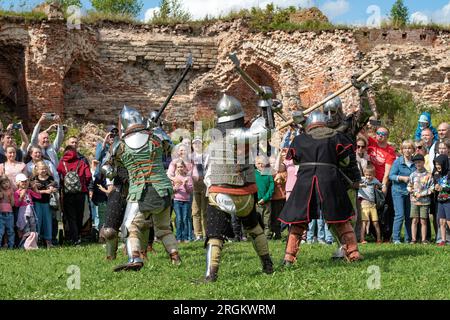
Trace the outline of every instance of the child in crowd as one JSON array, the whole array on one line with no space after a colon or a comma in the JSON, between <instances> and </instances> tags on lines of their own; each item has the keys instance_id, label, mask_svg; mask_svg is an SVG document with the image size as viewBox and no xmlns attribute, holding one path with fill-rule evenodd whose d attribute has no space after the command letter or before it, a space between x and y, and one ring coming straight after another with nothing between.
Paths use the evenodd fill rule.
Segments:
<instances>
[{"instance_id":1,"label":"child in crowd","mask_svg":"<svg viewBox=\"0 0 450 320\"><path fill-rule=\"evenodd\" d=\"M98 160L94 159L91 163L91 168L90 168L93 178L93 189L90 193L90 200L91 214L93 225L93 237L95 241L105 221L106 211L106 207L108 195L112 190L113 185L111 180L108 184L108 180L102 172L98 168L100 164ZM94 175L95 171L98 173ZM107 188L109 184L110 188ZM102 241L102 239L98 239Z\"/></svg>"},{"instance_id":2,"label":"child in crowd","mask_svg":"<svg viewBox=\"0 0 450 320\"><path fill-rule=\"evenodd\" d=\"M256 211L260 214L264 224L264 232L267 238L270 239L272 238L271 225L271 199L274 192L274 180L271 174L271 170L267 166L269 163L266 157L262 156L257 156L255 160L255 164L256 168L255 172L257 189L257 198Z\"/></svg>"},{"instance_id":3,"label":"child in crowd","mask_svg":"<svg viewBox=\"0 0 450 320\"><path fill-rule=\"evenodd\" d=\"M431 198L430 196L433 192L433 180L430 173L425 168L425 160L424 156L420 154L416 154L412 159L416 167L416 171L412 172L410 176L407 188L408 192L410 192L411 207L410 216L412 219L411 231L412 235L412 244L416 244L417 228L420 219L422 240L423 245L429 243L426 239L427 231L427 223L431 202Z\"/></svg>"},{"instance_id":4,"label":"child in crowd","mask_svg":"<svg viewBox=\"0 0 450 320\"><path fill-rule=\"evenodd\" d=\"M19 247L23 246L26 250L37 249L37 243L38 237L36 216L34 207L33 198L40 199L41 195L38 191L36 185L32 185L34 190L29 189L29 182L27 177L23 174L18 174L16 177L16 181L17 189L14 194L15 206L19 208L17 224L20 241Z\"/></svg>"},{"instance_id":5,"label":"child in crowd","mask_svg":"<svg viewBox=\"0 0 450 320\"><path fill-rule=\"evenodd\" d=\"M49 173L49 169L44 161L38 161L32 171L33 175L31 182L36 188L41 195L41 199L35 199L34 203L34 207L37 219L37 231L41 239L45 241L47 248L52 247L52 214L50 208L50 195L55 192L57 192L57 185L53 177Z\"/></svg>"},{"instance_id":6,"label":"child in crowd","mask_svg":"<svg viewBox=\"0 0 450 320\"><path fill-rule=\"evenodd\" d=\"M366 244L365 237L367 227L368 229L369 222L372 222L374 227L376 231L376 239L377 243L381 243L381 233L379 224L378 219L375 196L375 188L381 188L382 184L375 177L375 169L372 165L368 165L363 171L364 175L362 178L360 186L358 193L358 198L361 204L361 218L362 224L361 231L360 240L362 244Z\"/></svg>"},{"instance_id":7,"label":"child in crowd","mask_svg":"<svg viewBox=\"0 0 450 320\"><path fill-rule=\"evenodd\" d=\"M5 233L7 237L7 244L9 249L12 249L14 246L14 236L15 238L14 229L14 217L13 213L14 199L12 187L9 178L5 175L0 176L0 241L2 240Z\"/></svg>"},{"instance_id":8,"label":"child in crowd","mask_svg":"<svg viewBox=\"0 0 450 320\"><path fill-rule=\"evenodd\" d=\"M271 230L273 233L272 239L276 240L281 239L281 224L278 219L279 215L283 208L286 201L286 183L287 175L286 171L278 173L278 171L276 168L276 160L275 156L270 158L270 163L272 171L272 176L274 180L274 192L272 196L271 205L271 220L270 218L271 226ZM282 161L285 159L281 158L280 160Z\"/></svg>"},{"instance_id":9,"label":"child in crowd","mask_svg":"<svg viewBox=\"0 0 450 320\"><path fill-rule=\"evenodd\" d=\"M437 217L439 220L441 235L442 239L438 246L446 246L446 223L450 228L450 185L449 162L449 158L445 155L440 155L434 159L434 166L435 170L433 178L435 185L435 191L438 191L437 198L438 204L437 213Z\"/></svg>"},{"instance_id":10,"label":"child in crowd","mask_svg":"<svg viewBox=\"0 0 450 320\"><path fill-rule=\"evenodd\" d=\"M175 175L172 180L174 192L174 209L176 216L176 238L179 242L183 241L188 242L193 239L192 221L191 214L191 198L193 190L193 182L192 178L188 173L188 169L185 163L182 159L175 160Z\"/></svg>"}]
</instances>

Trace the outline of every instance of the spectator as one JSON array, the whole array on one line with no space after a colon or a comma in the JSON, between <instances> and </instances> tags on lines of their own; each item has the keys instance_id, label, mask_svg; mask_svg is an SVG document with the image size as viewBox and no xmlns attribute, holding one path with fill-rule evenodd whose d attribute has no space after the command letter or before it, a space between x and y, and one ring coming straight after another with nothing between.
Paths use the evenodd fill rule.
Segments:
<instances>
[{"instance_id":1,"label":"spectator","mask_svg":"<svg viewBox=\"0 0 450 320\"><path fill-rule=\"evenodd\" d=\"M116 126L112 125L111 125L107 127L107 132L108 132L103 141L104 142L98 142L96 146L95 156L95 160L99 161L97 167L96 165L96 170L94 174L94 177L100 174L100 168L107 153L114 142L115 139L118 135L118 130Z\"/></svg>"},{"instance_id":2,"label":"spectator","mask_svg":"<svg viewBox=\"0 0 450 320\"><path fill-rule=\"evenodd\" d=\"M186 165L187 171L188 169L187 175L192 176L192 174L193 166L190 160L188 149L191 148L182 143L181 143L174 148L174 152L175 156L172 156L172 160L167 171L168 178L172 180L175 177L176 165L177 160L182 159L185 165Z\"/></svg>"},{"instance_id":3,"label":"spectator","mask_svg":"<svg viewBox=\"0 0 450 320\"><path fill-rule=\"evenodd\" d=\"M31 191L28 178L23 174L18 174L16 177L16 184L18 189L14 192L15 207L19 208L17 223L18 233L21 240L20 247L23 246L26 250L33 249L37 249L37 218L35 213L33 199L40 199L41 195L37 190L37 188L34 184Z\"/></svg>"},{"instance_id":4,"label":"spectator","mask_svg":"<svg viewBox=\"0 0 450 320\"><path fill-rule=\"evenodd\" d=\"M256 170L255 170L257 190L258 189L257 195L257 199L256 210L260 215L263 221L264 225L264 232L267 238L271 239L273 235L271 231L271 225L270 221L271 217L271 200L274 190L274 181L269 168L268 167L268 162L266 157L260 155L256 157L255 162Z\"/></svg>"},{"instance_id":5,"label":"spectator","mask_svg":"<svg viewBox=\"0 0 450 320\"><path fill-rule=\"evenodd\" d=\"M274 180L274 192L272 196L271 205L271 220L270 218L271 226L271 230L273 234L272 239L276 240L281 239L281 224L278 218L281 211L284 206L286 199L286 185L287 173L285 172L278 173L275 169L277 161L281 161L285 161L286 152L281 151L277 157L275 161L272 161L275 158L271 157L271 160L272 176ZM279 156L281 159L277 160Z\"/></svg>"},{"instance_id":6,"label":"spectator","mask_svg":"<svg viewBox=\"0 0 450 320\"><path fill-rule=\"evenodd\" d=\"M180 242L188 242L193 239L192 235L191 210L190 204L193 187L192 177L188 175L187 167L183 160L179 159L176 162L176 167L175 176L172 181L174 192L174 208L176 216L176 239Z\"/></svg>"},{"instance_id":7,"label":"spectator","mask_svg":"<svg viewBox=\"0 0 450 320\"><path fill-rule=\"evenodd\" d=\"M424 168L425 160L422 154L417 154L412 159L416 167L416 171L412 172L410 176L407 188L408 192L410 192L411 206L410 216L412 219L412 243L416 244L417 228L419 220L421 225L421 233L422 243L429 243L426 239L427 233L427 222L430 209L431 199L430 195L433 193L433 180L431 174Z\"/></svg>"},{"instance_id":8,"label":"spectator","mask_svg":"<svg viewBox=\"0 0 450 320\"><path fill-rule=\"evenodd\" d=\"M375 168L375 176L382 184L382 190L386 197L386 204L384 212L381 213L381 226L382 238L387 242L390 240L392 232L392 228L394 216L393 203L391 192L391 186L389 182L389 174L396 157L395 149L388 144L389 132L387 128L380 126L376 131L376 139L368 136L368 145L367 152L371 163Z\"/></svg>"},{"instance_id":9,"label":"spectator","mask_svg":"<svg viewBox=\"0 0 450 320\"><path fill-rule=\"evenodd\" d=\"M112 191L114 187L113 182L106 178L104 174L99 170L98 171L99 161L94 159L91 166L91 173L93 177L92 189L89 193L91 210L91 215L93 227L94 241L97 237L99 232L103 226L105 222L106 212L106 208L108 196ZM99 174L95 175L96 171Z\"/></svg>"},{"instance_id":10,"label":"spectator","mask_svg":"<svg viewBox=\"0 0 450 320\"><path fill-rule=\"evenodd\" d=\"M57 167L59 162L57 154L62 144L64 138L64 134L63 127L60 123L60 117L56 115L52 120L56 121L58 123L53 124L47 129L41 133L40 130L41 126L44 121L50 120L44 112L39 120L34 129L32 135L30 144L28 148L34 145L38 145L41 149L43 158L51 161L54 166ZM51 145L49 138L49 132L53 127L57 127L57 132L56 137L53 143Z\"/></svg>"},{"instance_id":11,"label":"spectator","mask_svg":"<svg viewBox=\"0 0 450 320\"><path fill-rule=\"evenodd\" d=\"M438 155L447 155L450 159L450 152L449 154L450 148L450 139L445 139L441 142L439 142L438 147Z\"/></svg>"},{"instance_id":12,"label":"spectator","mask_svg":"<svg viewBox=\"0 0 450 320\"><path fill-rule=\"evenodd\" d=\"M424 143L424 148L425 146L427 152L428 154L430 150L434 143L433 137L433 133L432 132L429 128L425 128L424 130L423 128L421 135L421 139Z\"/></svg>"},{"instance_id":13,"label":"spectator","mask_svg":"<svg viewBox=\"0 0 450 320\"><path fill-rule=\"evenodd\" d=\"M333 236L331 232L329 231L328 226L324 219L323 218L322 214L320 212L320 218L318 219L312 219L310 223L308 225L308 230L306 236L306 243L310 244L315 243L316 239L319 244L332 244L333 242ZM316 225L317 227L317 235L315 238Z\"/></svg>"},{"instance_id":14,"label":"spectator","mask_svg":"<svg viewBox=\"0 0 450 320\"><path fill-rule=\"evenodd\" d=\"M31 178L32 185L36 186L37 192L41 194L41 199L35 199L35 211L37 219L37 231L41 239L45 241L47 248L52 247L52 215L49 203L51 194L57 192L57 184L51 174L49 169L44 161L37 162L33 170L32 180Z\"/></svg>"},{"instance_id":15,"label":"spectator","mask_svg":"<svg viewBox=\"0 0 450 320\"><path fill-rule=\"evenodd\" d=\"M438 147L439 143L441 143L445 141L443 140L450 139L450 135L449 124L444 122L439 125L437 130L438 134L438 141L435 142L432 146L429 151L429 157L431 173L434 169L433 165L433 161L435 157L439 154Z\"/></svg>"},{"instance_id":16,"label":"spectator","mask_svg":"<svg viewBox=\"0 0 450 320\"><path fill-rule=\"evenodd\" d=\"M89 166L87 166L85 162L79 159L75 148L71 146L67 146L65 149L64 154L57 168L58 172L61 176L62 185L63 205L64 218L68 228L68 237L71 241L73 245L77 245L81 243L80 235L83 221L83 216L85 205L85 194L88 193L88 187L92 178ZM74 171L77 175L79 179L80 188L69 188L68 183L65 179L66 175L71 171Z\"/></svg>"},{"instance_id":17,"label":"spectator","mask_svg":"<svg viewBox=\"0 0 450 320\"><path fill-rule=\"evenodd\" d=\"M410 242L411 228L410 218L411 204L407 186L410 176L416 169L412 158L414 151L414 144L412 140L404 140L401 146L401 156L395 160L389 175L389 178L392 183L392 195L394 208L395 212L393 228L393 240L394 244L401 244L401 239L400 239L403 222L405 223L405 242Z\"/></svg>"},{"instance_id":18,"label":"spectator","mask_svg":"<svg viewBox=\"0 0 450 320\"><path fill-rule=\"evenodd\" d=\"M422 138L421 134L424 129L428 128L432 131L433 139L431 140L437 141L438 139L438 133L434 127L432 125L430 112L423 112L419 117L418 121L418 125L414 136L415 140L421 140Z\"/></svg>"},{"instance_id":19,"label":"spectator","mask_svg":"<svg viewBox=\"0 0 450 320\"><path fill-rule=\"evenodd\" d=\"M60 184L58 172L57 172L56 168L51 161L43 159L42 156L42 152L40 147L38 146L32 146L29 152L31 157L31 159L26 165L26 172L29 177L33 177L33 170L35 166L38 162L43 161L45 164L49 169L49 173L53 178L56 183L56 187L59 187Z\"/></svg>"},{"instance_id":20,"label":"spectator","mask_svg":"<svg viewBox=\"0 0 450 320\"><path fill-rule=\"evenodd\" d=\"M0 151L0 153L4 155L7 147L12 146L16 148L16 161L22 162L26 153L26 149L28 145L29 141L27 136L21 125L19 129L18 128L22 141L20 148L18 148L14 139L13 128L13 124L9 124L8 127L1 140Z\"/></svg>"},{"instance_id":21,"label":"spectator","mask_svg":"<svg viewBox=\"0 0 450 320\"><path fill-rule=\"evenodd\" d=\"M14 201L14 195L11 183L9 179L5 174L0 177L0 246L1 248L2 240L5 233L8 239L7 242L8 248L11 249L14 247L14 241L15 237L14 228L14 217L13 213Z\"/></svg>"},{"instance_id":22,"label":"spectator","mask_svg":"<svg viewBox=\"0 0 450 320\"><path fill-rule=\"evenodd\" d=\"M437 216L439 220L440 228L440 233L442 238L438 245L441 246L445 246L447 240L446 225L450 228L450 186L449 167L449 163L448 158L444 155L439 155L434 161L435 171L433 177L435 185L435 189L438 193L437 198L438 203Z\"/></svg>"},{"instance_id":23,"label":"spectator","mask_svg":"<svg viewBox=\"0 0 450 320\"><path fill-rule=\"evenodd\" d=\"M16 181L16 176L21 173L26 173L26 165L22 162L16 161L16 148L12 146L8 146L6 149L6 155L7 159L5 163L1 164L0 165L0 175L4 175L5 174L9 178L14 191L18 189L15 183Z\"/></svg>"},{"instance_id":24,"label":"spectator","mask_svg":"<svg viewBox=\"0 0 450 320\"><path fill-rule=\"evenodd\" d=\"M193 171L192 175L193 181L193 190L192 213L194 232L196 242L197 241L201 240L205 237L206 215L207 200L206 193L206 186L204 182L204 174L202 146L202 141L199 137L195 137L192 143L193 147L192 159L193 161Z\"/></svg>"},{"instance_id":25,"label":"spectator","mask_svg":"<svg viewBox=\"0 0 450 320\"><path fill-rule=\"evenodd\" d=\"M415 147L415 151L414 155L416 154L420 154L424 156L425 162L425 168L428 170L432 169L431 168L428 151L423 140L419 140L414 142Z\"/></svg>"},{"instance_id":26,"label":"spectator","mask_svg":"<svg viewBox=\"0 0 450 320\"><path fill-rule=\"evenodd\" d=\"M356 142L356 159L361 176L362 178L364 175L364 170L368 165L370 163L367 151L368 140L362 135L358 135ZM361 228L362 223L361 218L361 203L358 199L358 195L359 194L355 193L356 200L355 202L356 212L356 216L355 231L357 238L358 242L360 242Z\"/></svg>"},{"instance_id":27,"label":"spectator","mask_svg":"<svg viewBox=\"0 0 450 320\"><path fill-rule=\"evenodd\" d=\"M362 226L360 232L360 240L362 244L366 244L365 237L366 231L368 227L369 222L372 222L376 231L376 242L381 244L381 234L376 206L375 192L375 188L381 188L381 183L374 177L375 170L373 166L367 166L363 171L363 175L358 193L358 196L361 202L361 216Z\"/></svg>"},{"instance_id":28,"label":"spectator","mask_svg":"<svg viewBox=\"0 0 450 320\"><path fill-rule=\"evenodd\" d=\"M76 150L78 159L82 160L88 166L89 166L89 162L87 158L82 154L80 153L78 149L79 145L79 140L77 137L73 136L70 136L67 142L67 146L71 146Z\"/></svg>"}]
</instances>

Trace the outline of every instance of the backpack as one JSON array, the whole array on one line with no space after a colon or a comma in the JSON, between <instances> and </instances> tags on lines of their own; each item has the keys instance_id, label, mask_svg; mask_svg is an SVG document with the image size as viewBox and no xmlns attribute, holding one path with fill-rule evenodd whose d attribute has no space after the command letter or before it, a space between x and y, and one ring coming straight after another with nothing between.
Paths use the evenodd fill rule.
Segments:
<instances>
[{"instance_id":1,"label":"backpack","mask_svg":"<svg viewBox=\"0 0 450 320\"><path fill-rule=\"evenodd\" d=\"M81 160L79 160L76 167L75 171L68 171L66 164L63 162L64 167L66 171L66 174L64 178L64 192L67 193L78 193L82 191L80 177L79 177L77 172Z\"/></svg>"}]
</instances>

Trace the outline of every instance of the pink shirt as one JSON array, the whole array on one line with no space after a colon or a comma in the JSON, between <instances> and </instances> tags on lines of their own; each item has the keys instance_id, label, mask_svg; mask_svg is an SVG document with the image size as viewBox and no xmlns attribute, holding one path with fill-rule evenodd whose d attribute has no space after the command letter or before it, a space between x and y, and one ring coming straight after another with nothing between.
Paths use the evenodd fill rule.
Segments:
<instances>
[{"instance_id":1,"label":"pink shirt","mask_svg":"<svg viewBox=\"0 0 450 320\"><path fill-rule=\"evenodd\" d=\"M293 189L297 179L297 176L298 166L294 165L294 164L293 160L284 160L283 164L285 165L287 173L286 186L286 198L288 198Z\"/></svg>"},{"instance_id":2,"label":"pink shirt","mask_svg":"<svg viewBox=\"0 0 450 320\"><path fill-rule=\"evenodd\" d=\"M23 174L27 175L26 171L26 167L25 163L19 162L10 163L4 162L6 163L0 164L0 175L5 174L9 179L10 180L13 191L17 190L16 182L15 180L16 176L20 173L25 173Z\"/></svg>"},{"instance_id":3,"label":"pink shirt","mask_svg":"<svg viewBox=\"0 0 450 320\"><path fill-rule=\"evenodd\" d=\"M174 190L174 200L187 202L190 201L192 192L193 190L193 181L191 176L184 176L176 175L173 181L179 180L177 179L182 180L186 178L188 179L187 183L180 186L176 186L174 182L172 182Z\"/></svg>"},{"instance_id":4,"label":"pink shirt","mask_svg":"<svg viewBox=\"0 0 450 320\"><path fill-rule=\"evenodd\" d=\"M41 198L41 194L39 193L37 193L30 189L27 189L27 194L30 201L30 203L28 203L25 201L27 198L26 194L24 198L22 201L19 200L20 196L20 190L16 190L14 194L15 206L18 207L24 207L30 204L30 205L34 205L32 198L40 199Z\"/></svg>"},{"instance_id":5,"label":"pink shirt","mask_svg":"<svg viewBox=\"0 0 450 320\"><path fill-rule=\"evenodd\" d=\"M13 212L13 209L11 205L10 198L11 197L13 197L13 195L11 191L10 190L8 191L3 191L3 197L4 198L0 199L0 212L6 213L10 213Z\"/></svg>"}]
</instances>

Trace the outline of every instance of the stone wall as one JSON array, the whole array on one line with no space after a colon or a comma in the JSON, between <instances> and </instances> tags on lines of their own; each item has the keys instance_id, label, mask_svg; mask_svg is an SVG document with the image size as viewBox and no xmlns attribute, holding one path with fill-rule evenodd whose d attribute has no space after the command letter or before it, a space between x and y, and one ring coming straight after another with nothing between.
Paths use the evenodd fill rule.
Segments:
<instances>
[{"instance_id":1,"label":"stone wall","mask_svg":"<svg viewBox=\"0 0 450 320\"><path fill-rule=\"evenodd\" d=\"M237 74L227 55L236 51L242 66L259 84L272 87L277 97L283 101L286 112L302 107L306 108L348 82L353 73L362 72L377 63L382 67L368 79L372 84L388 80L389 85L412 90L416 98L426 103L434 105L450 101L450 32L426 30L339 30L323 32L288 32L276 31L265 34L248 32L245 23L240 20L207 26L195 34L190 28L117 25L82 25L81 30L69 30L63 21L48 21L27 24L21 21L1 20L0 25L0 92L2 100L21 117L32 123L45 111L59 112L66 118L107 123L115 120L124 103L135 106L145 113L161 105L182 73L189 53L193 54L194 66L170 103L164 116L174 127L190 127L193 120L213 120L215 105L223 91L243 101L249 119L257 114L257 98ZM349 90L341 96L348 113L358 107L357 90Z\"/></svg>"}]
</instances>

